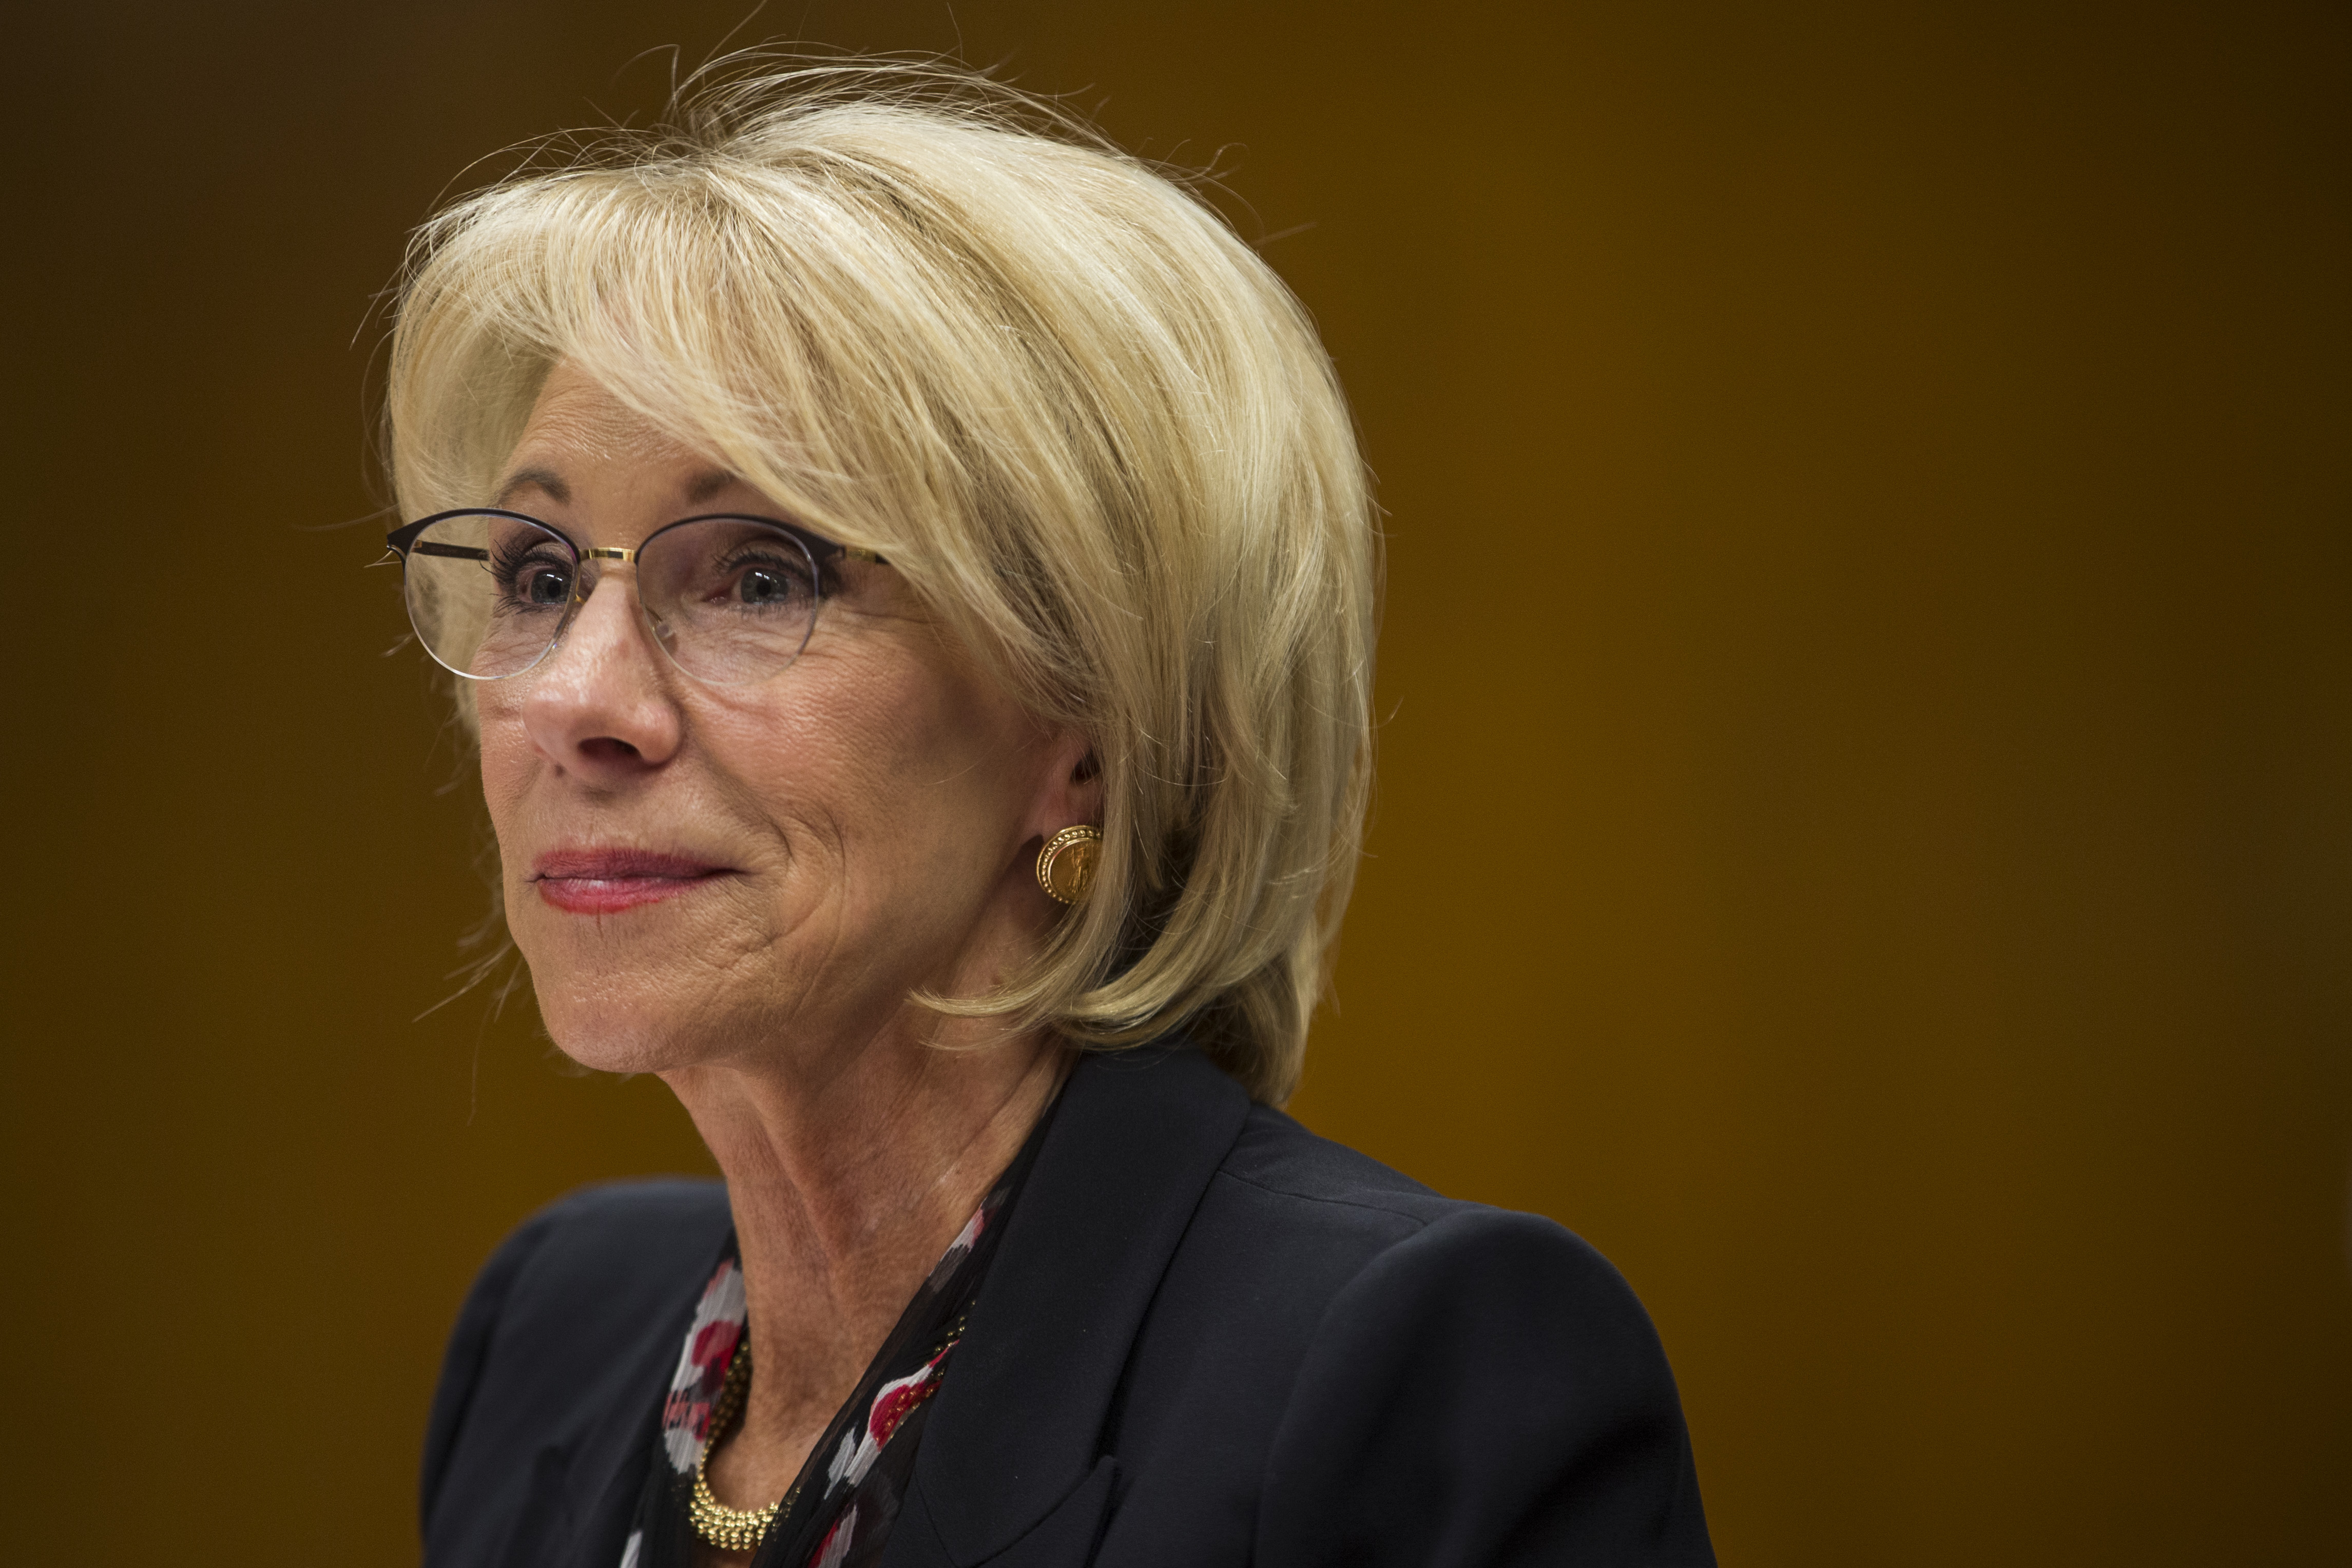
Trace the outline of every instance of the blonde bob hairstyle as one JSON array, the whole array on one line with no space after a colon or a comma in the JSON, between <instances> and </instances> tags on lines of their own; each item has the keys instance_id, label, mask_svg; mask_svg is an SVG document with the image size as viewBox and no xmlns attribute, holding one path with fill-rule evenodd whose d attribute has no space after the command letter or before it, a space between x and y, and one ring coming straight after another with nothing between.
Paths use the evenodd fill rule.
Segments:
<instances>
[{"instance_id":1,"label":"blonde bob hairstyle","mask_svg":"<svg viewBox=\"0 0 2352 1568\"><path fill-rule=\"evenodd\" d=\"M1368 791L1379 549L1366 477L1339 386L1306 312L1266 264L1202 201L1052 104L962 69L924 62L751 63L688 86L663 126L580 141L439 214L415 236L396 308L387 402L392 476L406 516L485 503L552 364L572 361L656 425L712 455L809 528L881 555L1021 704L1089 737L1104 784L1104 844L1093 894L1065 918L1036 961L984 998L921 998L940 1011L1044 1028L1095 1049L1136 1044L1180 1026L1257 1099L1278 1104L1293 1091L1358 860Z\"/></svg>"}]
</instances>

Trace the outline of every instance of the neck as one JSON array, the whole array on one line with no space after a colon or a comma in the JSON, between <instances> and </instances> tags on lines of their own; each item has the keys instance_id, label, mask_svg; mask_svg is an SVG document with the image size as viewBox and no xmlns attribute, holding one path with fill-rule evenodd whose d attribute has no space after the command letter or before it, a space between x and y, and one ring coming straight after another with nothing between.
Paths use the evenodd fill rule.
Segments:
<instances>
[{"instance_id":1,"label":"neck","mask_svg":"<svg viewBox=\"0 0 2352 1568\"><path fill-rule=\"evenodd\" d=\"M1037 1034L984 1043L994 1020L941 1020L927 1016L924 1029L898 1028L830 1062L739 1060L662 1072L690 1114L727 1179L742 1263L756 1373L731 1462L753 1495L781 1491L887 1337L915 1290L1027 1137L1071 1061L1071 1052Z\"/></svg>"}]
</instances>

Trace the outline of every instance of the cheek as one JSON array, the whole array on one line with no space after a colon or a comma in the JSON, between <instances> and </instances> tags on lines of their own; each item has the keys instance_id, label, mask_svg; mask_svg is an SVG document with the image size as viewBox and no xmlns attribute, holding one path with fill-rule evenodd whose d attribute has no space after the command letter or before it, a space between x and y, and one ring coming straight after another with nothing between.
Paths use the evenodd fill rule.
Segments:
<instances>
[{"instance_id":1,"label":"cheek","mask_svg":"<svg viewBox=\"0 0 2352 1568\"><path fill-rule=\"evenodd\" d=\"M503 852L513 842L520 798L532 769L533 754L517 713L502 695L498 701L478 695L478 748L482 786L494 832Z\"/></svg>"},{"instance_id":2,"label":"cheek","mask_svg":"<svg viewBox=\"0 0 2352 1568\"><path fill-rule=\"evenodd\" d=\"M707 730L713 763L757 796L762 813L791 835L795 827L842 858L845 893L896 899L928 870L953 875L964 862L992 862L1023 812L1027 727L1012 706L916 660L903 658L817 671L796 667L789 678L810 675L791 702L767 713L739 712Z\"/></svg>"},{"instance_id":3,"label":"cheek","mask_svg":"<svg viewBox=\"0 0 2352 1568\"><path fill-rule=\"evenodd\" d=\"M929 768L921 725L891 722L902 709L877 682L861 681L851 690L814 688L795 694L798 701L715 715L701 727L700 738L711 772L727 784L800 855L869 846L881 828L904 816L899 802Z\"/></svg>"}]
</instances>

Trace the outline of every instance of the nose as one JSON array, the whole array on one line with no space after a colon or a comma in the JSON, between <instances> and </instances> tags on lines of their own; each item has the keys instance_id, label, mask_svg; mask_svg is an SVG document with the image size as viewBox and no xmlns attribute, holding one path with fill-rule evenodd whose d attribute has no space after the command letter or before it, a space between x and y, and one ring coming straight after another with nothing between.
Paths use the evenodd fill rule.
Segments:
<instances>
[{"instance_id":1,"label":"nose","mask_svg":"<svg viewBox=\"0 0 2352 1568\"><path fill-rule=\"evenodd\" d=\"M626 573L604 571L555 647L539 667L520 678L530 683L521 703L523 725L534 748L551 762L593 785L615 788L663 766L676 755L682 741L683 719L663 669L664 659L645 630Z\"/></svg>"}]
</instances>

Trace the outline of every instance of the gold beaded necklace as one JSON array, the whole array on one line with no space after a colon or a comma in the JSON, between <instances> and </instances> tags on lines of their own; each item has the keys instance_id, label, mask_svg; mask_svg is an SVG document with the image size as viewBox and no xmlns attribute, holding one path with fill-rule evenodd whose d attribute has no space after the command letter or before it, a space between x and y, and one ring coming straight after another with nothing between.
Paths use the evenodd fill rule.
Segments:
<instances>
[{"instance_id":1,"label":"gold beaded necklace","mask_svg":"<svg viewBox=\"0 0 2352 1568\"><path fill-rule=\"evenodd\" d=\"M710 1455L742 1412L751 1375L751 1352L748 1331L732 1358L712 1416L709 1435L697 1461L689 1513L697 1535L706 1543L721 1551L754 1552L779 1516L789 1510L799 1490L799 1481L780 1499L760 1510L733 1510L719 1502L707 1482L707 1466Z\"/></svg>"}]
</instances>

